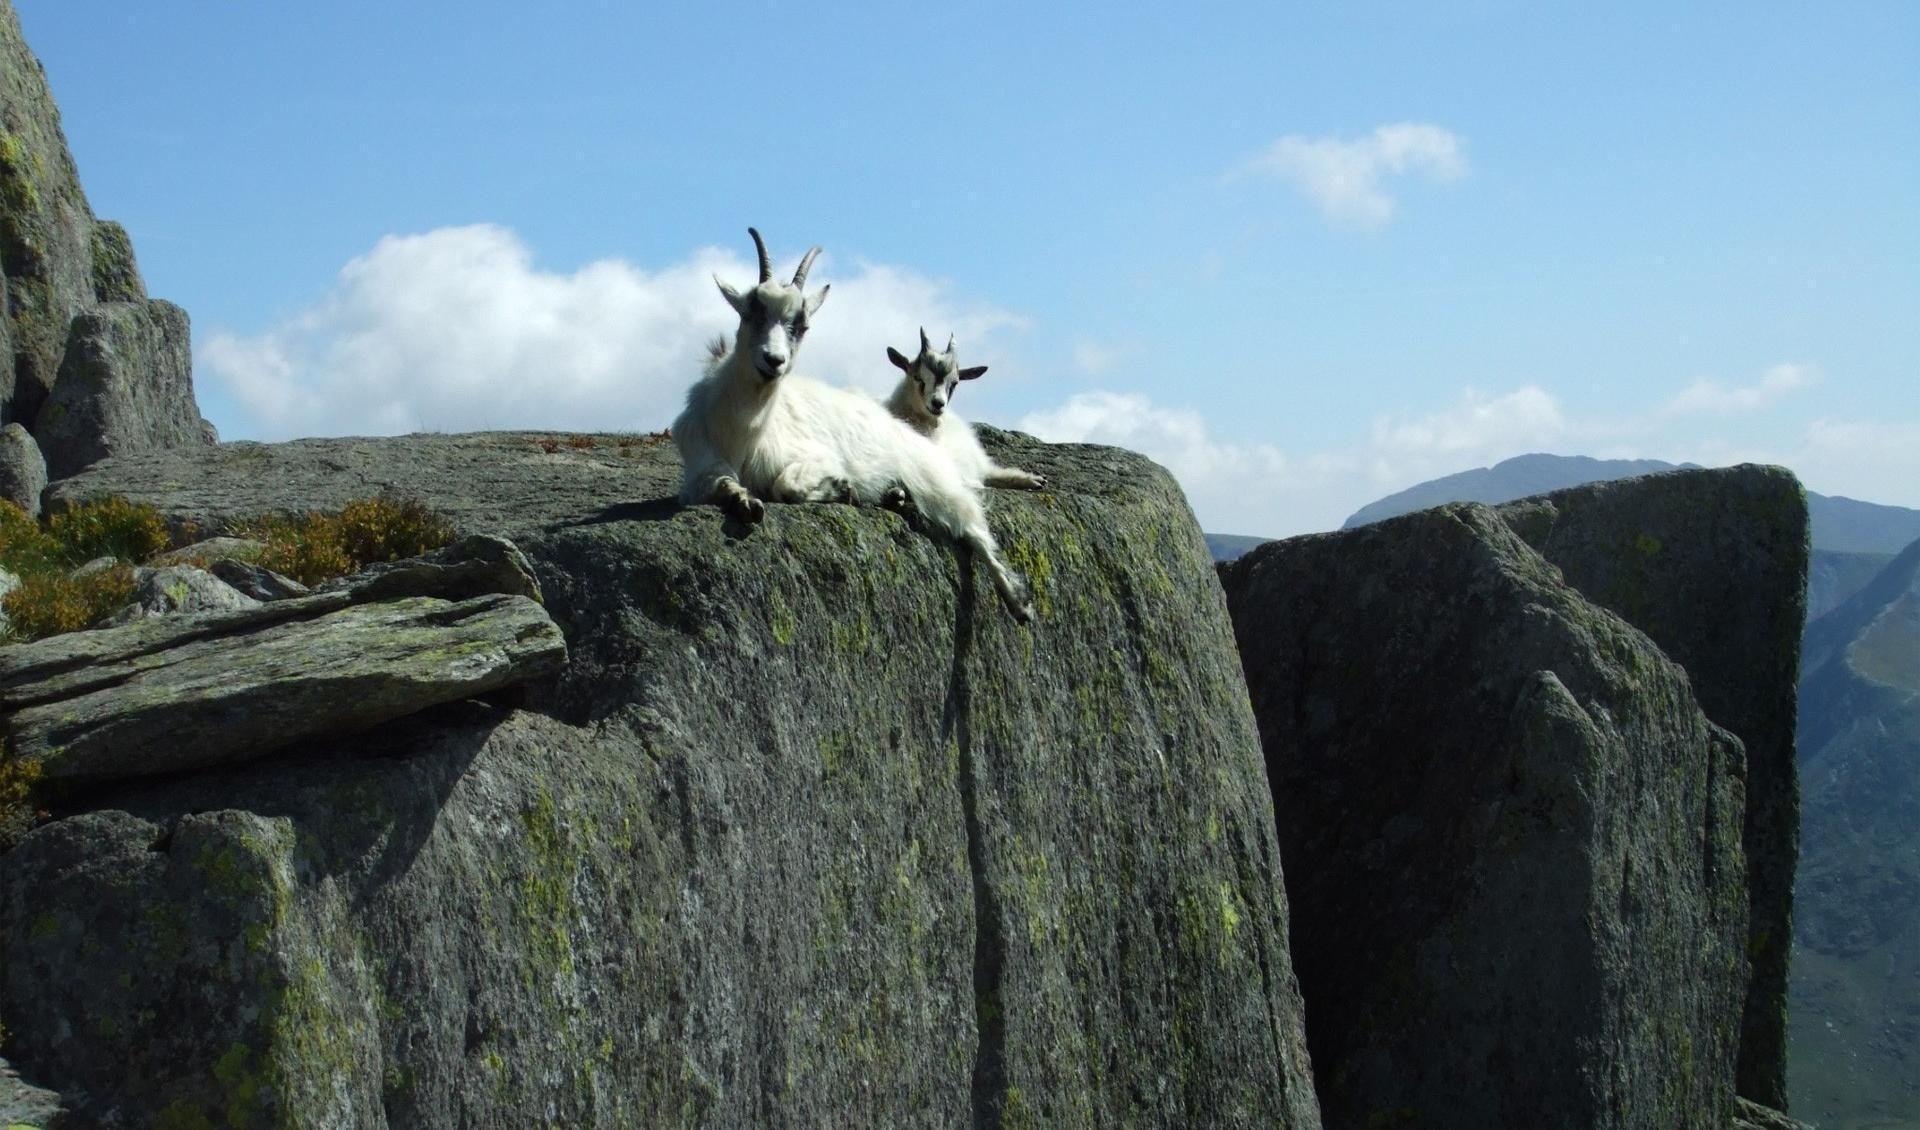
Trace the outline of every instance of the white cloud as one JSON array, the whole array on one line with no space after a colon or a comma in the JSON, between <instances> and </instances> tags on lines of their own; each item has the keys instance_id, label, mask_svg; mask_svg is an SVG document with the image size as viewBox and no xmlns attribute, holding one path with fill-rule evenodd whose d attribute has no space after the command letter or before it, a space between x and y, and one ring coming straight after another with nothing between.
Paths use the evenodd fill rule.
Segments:
<instances>
[{"instance_id":1,"label":"white cloud","mask_svg":"<svg viewBox=\"0 0 1920 1130\"><path fill-rule=\"evenodd\" d=\"M1427 479L1552 446L1572 431L1554 398L1538 387L1528 386L1498 397L1467 389L1454 404L1424 416L1375 419L1366 439L1344 448L1293 456L1273 444L1232 442L1215 437L1206 420L1192 408L1162 406L1139 394L1100 391L1078 394L1056 408L1025 415L1016 426L1049 441L1111 444L1142 452L1168 468L1182 486L1205 529L1220 532L1284 535L1338 527L1352 512L1383 495Z\"/></svg>"},{"instance_id":2,"label":"white cloud","mask_svg":"<svg viewBox=\"0 0 1920 1130\"><path fill-rule=\"evenodd\" d=\"M1376 418L1372 427L1372 446L1376 452L1391 452L1404 461L1423 463L1438 461L1457 464L1461 459L1495 458L1538 450L1565 437L1569 427L1555 399L1543 389L1530 385L1502 396L1490 396L1469 387L1454 406L1413 419Z\"/></svg>"},{"instance_id":3,"label":"white cloud","mask_svg":"<svg viewBox=\"0 0 1920 1130\"><path fill-rule=\"evenodd\" d=\"M1699 379L1667 403L1663 411L1667 416L1695 413L1729 414L1754 411L1765 407L1789 393L1808 386L1814 380L1814 371L1810 366L1785 362L1769 369L1755 385L1728 388L1709 378Z\"/></svg>"},{"instance_id":4,"label":"white cloud","mask_svg":"<svg viewBox=\"0 0 1920 1130\"><path fill-rule=\"evenodd\" d=\"M1920 420L1892 421L1856 421L1818 420L1808 426L1799 450L1784 459L1774 460L1792 467L1810 490L1884 504L1920 507Z\"/></svg>"},{"instance_id":5,"label":"white cloud","mask_svg":"<svg viewBox=\"0 0 1920 1130\"><path fill-rule=\"evenodd\" d=\"M1272 177L1289 183L1312 199L1330 221L1363 228L1378 228L1393 218L1397 205L1382 183L1386 177L1418 172L1440 182L1458 180L1468 170L1463 138L1439 126L1425 123L1398 123L1379 126L1368 135L1354 140L1287 135L1228 174L1230 179L1254 176Z\"/></svg>"},{"instance_id":6,"label":"white cloud","mask_svg":"<svg viewBox=\"0 0 1920 1130\"><path fill-rule=\"evenodd\" d=\"M257 336L213 332L197 354L196 369L229 394L245 419L222 430L230 438L280 439L300 435L387 434L424 429L452 431L505 428L608 430L653 429L668 424L700 369L707 339L733 330L736 320L712 283L713 273L740 283L754 278L750 261L717 248L700 249L681 262L652 271L618 260L595 261L567 275L540 269L516 233L493 224L388 237L343 268L332 291L315 306ZM884 355L885 346L912 347L918 326L959 335L963 355L990 352L997 336L1025 324L1009 312L957 298L939 281L900 267L862 263L850 275L836 276L823 258L809 280L834 286L802 354L802 369L821 379L885 392L898 376Z\"/></svg>"}]
</instances>

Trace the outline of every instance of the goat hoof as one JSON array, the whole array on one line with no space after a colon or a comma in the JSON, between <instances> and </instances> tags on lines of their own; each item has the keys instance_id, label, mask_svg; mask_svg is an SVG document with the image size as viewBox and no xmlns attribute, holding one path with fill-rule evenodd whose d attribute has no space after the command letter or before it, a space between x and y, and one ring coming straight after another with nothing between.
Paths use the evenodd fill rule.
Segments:
<instances>
[{"instance_id":1,"label":"goat hoof","mask_svg":"<svg viewBox=\"0 0 1920 1130\"><path fill-rule=\"evenodd\" d=\"M884 493L880 500L880 505L888 510L904 511L911 505L909 495L905 488L900 486L893 486Z\"/></svg>"},{"instance_id":2,"label":"goat hoof","mask_svg":"<svg viewBox=\"0 0 1920 1130\"><path fill-rule=\"evenodd\" d=\"M761 521L765 514L765 505L760 499L749 497L735 498L727 508L733 517L742 523L753 524Z\"/></svg>"},{"instance_id":3,"label":"goat hoof","mask_svg":"<svg viewBox=\"0 0 1920 1130\"><path fill-rule=\"evenodd\" d=\"M836 478L829 481L826 485L826 491L830 500L849 505L855 504L857 500L852 483L846 479Z\"/></svg>"},{"instance_id":4,"label":"goat hoof","mask_svg":"<svg viewBox=\"0 0 1920 1130\"><path fill-rule=\"evenodd\" d=\"M1031 484L1028 489L1038 491L1048 489L1049 481L1044 475L1033 475Z\"/></svg>"}]
</instances>

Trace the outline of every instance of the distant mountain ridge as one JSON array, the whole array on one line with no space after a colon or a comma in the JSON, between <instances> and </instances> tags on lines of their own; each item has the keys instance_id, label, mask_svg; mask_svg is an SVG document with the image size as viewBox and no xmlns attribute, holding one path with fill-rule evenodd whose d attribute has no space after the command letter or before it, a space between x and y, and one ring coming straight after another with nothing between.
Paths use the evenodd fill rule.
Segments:
<instances>
[{"instance_id":1,"label":"distant mountain ridge","mask_svg":"<svg viewBox=\"0 0 1920 1130\"><path fill-rule=\"evenodd\" d=\"M1591 482L1696 467L1657 460L1609 460L1538 453L1515 457L1485 468L1479 468L1420 483L1360 508L1342 526L1350 528L1456 500L1495 504ZM1844 553L1896 554L1920 536L1920 510L1872 503L1808 491L1814 550Z\"/></svg>"}]
</instances>

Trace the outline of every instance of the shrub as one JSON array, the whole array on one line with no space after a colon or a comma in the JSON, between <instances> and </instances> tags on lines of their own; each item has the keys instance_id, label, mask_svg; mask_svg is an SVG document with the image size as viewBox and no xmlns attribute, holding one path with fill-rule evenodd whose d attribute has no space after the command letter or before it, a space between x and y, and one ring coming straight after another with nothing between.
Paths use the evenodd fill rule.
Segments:
<instances>
[{"instance_id":1,"label":"shrub","mask_svg":"<svg viewBox=\"0 0 1920 1130\"><path fill-rule=\"evenodd\" d=\"M42 527L11 501L0 501L0 567L19 574L57 567L59 555L57 546Z\"/></svg>"},{"instance_id":2,"label":"shrub","mask_svg":"<svg viewBox=\"0 0 1920 1130\"><path fill-rule=\"evenodd\" d=\"M39 570L20 574L20 585L4 597L8 636L17 641L30 641L86 628L123 607L130 600L135 583L132 568L123 564L77 576L70 575L65 569Z\"/></svg>"},{"instance_id":3,"label":"shrub","mask_svg":"<svg viewBox=\"0 0 1920 1130\"><path fill-rule=\"evenodd\" d=\"M107 556L136 563L168 548L172 542L164 521L152 506L130 503L120 498L105 498L80 505L54 515L47 525L47 533L63 549L70 564L78 565L98 557Z\"/></svg>"},{"instance_id":4,"label":"shrub","mask_svg":"<svg viewBox=\"0 0 1920 1130\"><path fill-rule=\"evenodd\" d=\"M7 850L24 834L47 815L39 810L35 802L34 790L40 776L40 766L36 763L15 760L10 754L0 754L0 852Z\"/></svg>"},{"instance_id":5,"label":"shrub","mask_svg":"<svg viewBox=\"0 0 1920 1130\"><path fill-rule=\"evenodd\" d=\"M309 586L353 572L367 565L414 556L442 546L452 540L452 530L445 520L417 501L378 497L350 503L333 513L315 511L297 515L274 515L242 524L236 532L265 542L267 546L258 563Z\"/></svg>"},{"instance_id":6,"label":"shrub","mask_svg":"<svg viewBox=\"0 0 1920 1130\"><path fill-rule=\"evenodd\" d=\"M86 627L126 604L134 584L132 571L125 564L79 577L70 576L72 568L103 555L137 562L169 546L165 523L153 508L112 498L86 503L55 516L42 527L12 503L0 503L0 566L14 573L21 583L0 602L7 619L6 639L29 641Z\"/></svg>"}]
</instances>

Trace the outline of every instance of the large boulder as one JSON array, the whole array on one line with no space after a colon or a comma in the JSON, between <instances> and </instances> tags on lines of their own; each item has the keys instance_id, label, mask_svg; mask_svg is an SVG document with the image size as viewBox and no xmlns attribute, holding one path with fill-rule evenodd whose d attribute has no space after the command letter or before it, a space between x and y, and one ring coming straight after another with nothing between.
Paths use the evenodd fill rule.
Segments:
<instances>
[{"instance_id":1,"label":"large boulder","mask_svg":"<svg viewBox=\"0 0 1920 1130\"><path fill-rule=\"evenodd\" d=\"M1263 545L1222 570L1274 794L1319 1098L1328 1127L1726 1127L1732 1119L1740 1011L1746 988L1747 905L1742 837L1744 758L1739 740L1706 719L1683 672L1645 634L1585 598L1490 509L1461 503L1348 531Z\"/></svg>"},{"instance_id":2,"label":"large boulder","mask_svg":"<svg viewBox=\"0 0 1920 1130\"><path fill-rule=\"evenodd\" d=\"M1805 492L1784 468L1747 465L1728 469L1681 471L1586 485L1502 506L1498 513L1583 595L1642 630L1686 672L1705 716L1740 738L1746 750L1747 782L1743 839L1748 868L1750 985L1742 1016L1738 1092L1768 1107L1786 1110L1786 1011L1795 870L1799 851L1800 803L1795 749L1796 693L1809 561L1809 520Z\"/></svg>"},{"instance_id":3,"label":"large boulder","mask_svg":"<svg viewBox=\"0 0 1920 1130\"><path fill-rule=\"evenodd\" d=\"M419 484L418 496L475 533L479 513L507 519L570 643L560 677L529 685L521 704L451 705L352 738L311 740L271 760L79 795L23 840L0 871L0 998L17 1064L101 1122L351 1127L488 1125L1317 1126L1269 792L1220 590L1193 518L1169 476L1140 457L1108 449L1054 447L994 434L989 449L1052 480L1049 493L993 496L992 524L1035 590L1037 623L1015 625L971 564L892 513L839 506L778 506L744 535L712 508L675 506L672 448L618 443L548 452L520 437L425 437L357 442L353 465L377 482ZM299 482L322 478L313 448L224 446L189 454L197 513L233 513L269 463ZM151 503L173 489L106 461L85 476ZM319 504L290 494L275 509Z\"/></svg>"},{"instance_id":4,"label":"large boulder","mask_svg":"<svg viewBox=\"0 0 1920 1130\"><path fill-rule=\"evenodd\" d=\"M136 303L108 303L75 317L57 381L36 417L34 428L52 478L64 478L113 453L214 442L211 426L200 417L192 391L190 333L186 311L173 304L158 300Z\"/></svg>"}]
</instances>

